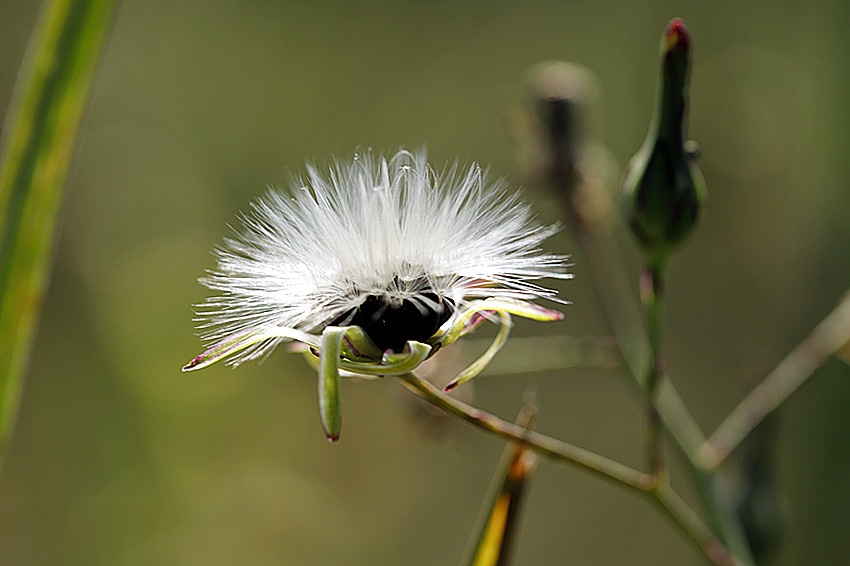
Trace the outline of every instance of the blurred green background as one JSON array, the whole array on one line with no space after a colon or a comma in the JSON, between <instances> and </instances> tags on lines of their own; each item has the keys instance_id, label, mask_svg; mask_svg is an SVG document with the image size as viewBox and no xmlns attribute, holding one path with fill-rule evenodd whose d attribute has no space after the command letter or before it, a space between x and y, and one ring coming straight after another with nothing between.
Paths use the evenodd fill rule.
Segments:
<instances>
[{"instance_id":1,"label":"blurred green background","mask_svg":"<svg viewBox=\"0 0 850 566\"><path fill-rule=\"evenodd\" d=\"M521 80L527 67L546 58L579 62L597 73L600 93L590 127L623 167L643 139L653 105L659 37L672 16L684 17L696 41L690 134L700 142L711 202L705 221L671 265L667 318L669 367L682 394L707 432L837 301L850 282L850 111L850 7L842 1L630 2L333 2L125 0L121 2L93 95L69 189L53 278L31 363L20 419L0 481L0 564L411 565L458 564L504 444L476 430L415 411L397 382L343 384L344 436L337 447L326 444L317 417L314 374L300 358L279 350L266 363L183 374L178 369L202 348L193 330L191 305L208 295L195 279L214 264L209 251L227 232L227 224L270 184L281 186L308 161L350 156L356 148L428 147L435 164L458 157L490 164L496 174L519 177L503 116L522 101ZM845 564L850 553L850 368L834 361L787 403L779 429L776 472L787 501L790 519L775 564ZM701 564L701 558L646 501L574 469L543 462L529 492L515 564ZM479 379L474 385L475 403L511 419L530 385L539 392L539 430L640 466L641 405L629 379L612 370L579 370ZM516 334L603 335L606 331L582 255L574 253L576 279L559 286L572 303L562 324L517 323ZM0 1L0 107L5 111L39 3ZM525 190L545 222L556 221L555 199L532 186ZM578 251L564 232L549 243L559 254ZM633 274L639 267L636 249L623 237ZM676 486L689 491L681 470L674 469Z\"/></svg>"}]
</instances>

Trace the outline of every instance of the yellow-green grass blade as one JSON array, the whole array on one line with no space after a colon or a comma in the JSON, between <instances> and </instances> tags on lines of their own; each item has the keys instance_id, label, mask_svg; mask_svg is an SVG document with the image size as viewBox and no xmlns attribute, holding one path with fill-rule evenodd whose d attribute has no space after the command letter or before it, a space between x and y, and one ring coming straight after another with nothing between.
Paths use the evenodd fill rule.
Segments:
<instances>
[{"instance_id":1,"label":"yellow-green grass blade","mask_svg":"<svg viewBox=\"0 0 850 566\"><path fill-rule=\"evenodd\" d=\"M23 386L23 378L51 268L58 213L62 200L61 196L89 90L113 10L113 0L51 0L44 4L16 85L15 97L0 139L0 312L0 455L4 452L14 423Z\"/></svg>"}]
</instances>

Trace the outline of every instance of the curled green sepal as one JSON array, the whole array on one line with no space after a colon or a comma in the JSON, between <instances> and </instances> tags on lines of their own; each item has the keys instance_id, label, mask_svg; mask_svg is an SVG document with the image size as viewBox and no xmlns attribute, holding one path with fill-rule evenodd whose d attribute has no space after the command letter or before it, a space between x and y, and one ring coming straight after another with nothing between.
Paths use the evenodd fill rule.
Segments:
<instances>
[{"instance_id":1,"label":"curled green sepal","mask_svg":"<svg viewBox=\"0 0 850 566\"><path fill-rule=\"evenodd\" d=\"M484 370L493 358L501 349L507 340L511 326L511 317L509 313L505 311L496 311L501 320L499 331L485 353L447 384L443 390L447 392L464 383L472 379Z\"/></svg>"},{"instance_id":2,"label":"curled green sepal","mask_svg":"<svg viewBox=\"0 0 850 566\"><path fill-rule=\"evenodd\" d=\"M356 326L346 327L327 326L323 331L317 354L315 347L304 351L308 357L318 358L318 395L320 416L323 428L329 441L335 442L339 439L341 427L341 406L339 388L341 369L351 375L377 376L406 374L420 365L434 349L429 345L413 341L408 341L403 353L385 353L380 362L351 360L346 358L353 348L360 352L358 346L364 346L363 339L368 339L362 329Z\"/></svg>"},{"instance_id":3,"label":"curled green sepal","mask_svg":"<svg viewBox=\"0 0 850 566\"><path fill-rule=\"evenodd\" d=\"M363 357L362 347L374 346L359 326L328 326L322 332L322 339L319 349L319 414L325 434L331 442L337 442L342 426L342 412L339 393L340 369L356 374L371 375L397 375L404 374L414 369L425 360L431 352L431 346L410 340L401 354L385 353L379 363L346 359L356 351L358 359ZM313 350L307 350L314 356Z\"/></svg>"},{"instance_id":4,"label":"curled green sepal","mask_svg":"<svg viewBox=\"0 0 850 566\"><path fill-rule=\"evenodd\" d=\"M318 399L321 422L326 435L330 442L335 442L339 439L341 427L341 408L339 388L340 377L339 372L339 365L343 342L348 328L342 327L329 326L324 329L321 339L321 348L319 358Z\"/></svg>"},{"instance_id":5,"label":"curled green sepal","mask_svg":"<svg viewBox=\"0 0 850 566\"><path fill-rule=\"evenodd\" d=\"M342 346L342 352L341 357L348 360L365 361L372 361L381 360L384 354L372 341L363 329L358 326L348 326Z\"/></svg>"},{"instance_id":6,"label":"curled green sepal","mask_svg":"<svg viewBox=\"0 0 850 566\"><path fill-rule=\"evenodd\" d=\"M481 319L490 317L495 314L500 318L500 329L487 351L449 383L444 390L448 391L473 378L483 371L507 340L511 325L511 319L510 314L538 321L548 321L561 320L564 316L560 312L541 307L533 303L518 300L489 298L484 300L473 302L430 340L429 343L439 344L443 347L450 345L463 335L472 330Z\"/></svg>"},{"instance_id":7,"label":"curled green sepal","mask_svg":"<svg viewBox=\"0 0 850 566\"><path fill-rule=\"evenodd\" d=\"M385 353L380 362L351 360L346 358L344 348L341 347L335 361L337 371L347 377L377 377L403 375L413 370L429 357L435 349L430 345L414 341L408 341L402 353ZM320 363L325 351L322 347L304 350L303 354L314 364L317 359ZM340 327L350 333L353 329L361 329L353 327Z\"/></svg>"},{"instance_id":8,"label":"curled green sepal","mask_svg":"<svg viewBox=\"0 0 850 566\"><path fill-rule=\"evenodd\" d=\"M225 358L233 355L255 344L268 339L282 338L296 340L317 348L321 346L318 337L305 332L294 329L282 327L260 329L250 328L230 335L213 345L193 359L182 368L183 372L199 370Z\"/></svg>"},{"instance_id":9,"label":"curled green sepal","mask_svg":"<svg viewBox=\"0 0 850 566\"><path fill-rule=\"evenodd\" d=\"M563 314L557 311L544 308L529 302L511 299L499 299L490 298L473 302L459 315L451 320L433 337L428 341L429 345L439 343L443 348L450 345L476 325L473 317L486 317L488 313L507 313L529 319L546 322L563 319Z\"/></svg>"}]
</instances>

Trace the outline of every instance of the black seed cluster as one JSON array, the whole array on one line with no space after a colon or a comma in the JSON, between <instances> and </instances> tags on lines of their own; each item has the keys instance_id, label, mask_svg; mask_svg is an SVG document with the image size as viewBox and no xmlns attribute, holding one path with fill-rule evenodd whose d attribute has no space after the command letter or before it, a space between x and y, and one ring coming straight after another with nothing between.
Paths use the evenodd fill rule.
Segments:
<instances>
[{"instance_id":1,"label":"black seed cluster","mask_svg":"<svg viewBox=\"0 0 850 566\"><path fill-rule=\"evenodd\" d=\"M411 300L372 295L368 296L361 305L333 320L329 325L338 326L360 326L380 350L402 351L408 339L423 342L429 338L450 318L454 311L454 303L450 299L438 296L435 292L425 292L419 294L431 301L437 306L428 305L420 301L415 303Z\"/></svg>"}]
</instances>

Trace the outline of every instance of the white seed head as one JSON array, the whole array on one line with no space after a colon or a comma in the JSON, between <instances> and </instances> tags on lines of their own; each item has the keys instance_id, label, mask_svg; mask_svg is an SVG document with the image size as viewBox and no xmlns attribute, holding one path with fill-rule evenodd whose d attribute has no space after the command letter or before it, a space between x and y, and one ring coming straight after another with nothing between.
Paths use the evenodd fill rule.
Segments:
<instances>
[{"instance_id":1,"label":"white seed head","mask_svg":"<svg viewBox=\"0 0 850 566\"><path fill-rule=\"evenodd\" d=\"M271 190L253 203L251 212L241 217L242 227L214 251L219 264L201 282L219 294L199 306L198 317L205 339L212 343L244 330L283 327L307 331L317 330L362 304L370 295L402 300L429 308L435 295L460 307L472 299L489 297L513 299L554 298L556 292L534 283L542 277L568 278L565 257L544 253L539 245L558 228L541 226L515 191L508 191L503 181L493 181L476 163L464 169L455 164L438 173L428 164L426 153L401 150L388 158L370 151L347 162L337 162L323 173L310 165L290 193ZM230 359L230 364L265 355L283 338L271 338L253 345Z\"/></svg>"}]
</instances>

